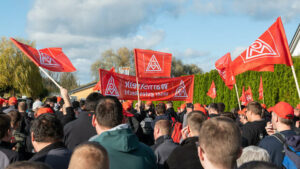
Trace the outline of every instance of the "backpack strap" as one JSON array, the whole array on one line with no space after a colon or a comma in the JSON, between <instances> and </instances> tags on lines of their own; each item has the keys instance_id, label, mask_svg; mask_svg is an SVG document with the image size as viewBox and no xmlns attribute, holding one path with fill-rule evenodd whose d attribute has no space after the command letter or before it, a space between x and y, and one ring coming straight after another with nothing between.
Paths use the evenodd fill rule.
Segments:
<instances>
[{"instance_id":1,"label":"backpack strap","mask_svg":"<svg viewBox=\"0 0 300 169\"><path fill-rule=\"evenodd\" d=\"M278 141L284 145L286 143L286 139L284 135L283 134L278 132L279 133L276 133L272 135L271 136L275 137Z\"/></svg>"}]
</instances>

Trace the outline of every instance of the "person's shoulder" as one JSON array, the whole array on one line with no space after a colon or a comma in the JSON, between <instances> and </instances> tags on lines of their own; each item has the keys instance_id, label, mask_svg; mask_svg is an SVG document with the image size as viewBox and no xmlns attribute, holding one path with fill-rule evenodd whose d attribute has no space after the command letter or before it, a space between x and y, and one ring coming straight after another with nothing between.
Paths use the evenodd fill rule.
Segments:
<instances>
[{"instance_id":1,"label":"person's shoulder","mask_svg":"<svg viewBox=\"0 0 300 169\"><path fill-rule=\"evenodd\" d=\"M272 135L270 135L265 137L260 141L259 146L262 147L273 147L281 143L276 139L276 137Z\"/></svg>"},{"instance_id":2,"label":"person's shoulder","mask_svg":"<svg viewBox=\"0 0 300 169\"><path fill-rule=\"evenodd\" d=\"M15 161L19 159L19 153L15 151L8 149L4 148L0 148L0 152L4 153L10 161Z\"/></svg>"}]
</instances>

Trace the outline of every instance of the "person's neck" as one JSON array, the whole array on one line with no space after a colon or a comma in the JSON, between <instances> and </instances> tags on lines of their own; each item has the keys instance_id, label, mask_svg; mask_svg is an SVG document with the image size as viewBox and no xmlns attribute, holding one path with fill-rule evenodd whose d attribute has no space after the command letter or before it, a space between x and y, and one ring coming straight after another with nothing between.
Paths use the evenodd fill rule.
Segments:
<instances>
[{"instance_id":1,"label":"person's neck","mask_svg":"<svg viewBox=\"0 0 300 169\"><path fill-rule=\"evenodd\" d=\"M204 169L230 169L232 168L227 168L223 166L218 166L213 164L209 162L207 162L204 166L203 165Z\"/></svg>"},{"instance_id":2,"label":"person's neck","mask_svg":"<svg viewBox=\"0 0 300 169\"><path fill-rule=\"evenodd\" d=\"M96 131L98 135L100 135L104 132L110 130L111 128L104 127L102 126L96 125Z\"/></svg>"},{"instance_id":3,"label":"person's neck","mask_svg":"<svg viewBox=\"0 0 300 169\"><path fill-rule=\"evenodd\" d=\"M254 116L251 118L251 122L257 121L261 121L262 120L261 116Z\"/></svg>"},{"instance_id":4,"label":"person's neck","mask_svg":"<svg viewBox=\"0 0 300 169\"><path fill-rule=\"evenodd\" d=\"M36 144L34 148L36 152L39 152L40 151L51 144L55 143L53 142L40 142Z\"/></svg>"},{"instance_id":5,"label":"person's neck","mask_svg":"<svg viewBox=\"0 0 300 169\"><path fill-rule=\"evenodd\" d=\"M287 130L291 130L291 126L279 123L277 125L277 131L279 132Z\"/></svg>"}]
</instances>

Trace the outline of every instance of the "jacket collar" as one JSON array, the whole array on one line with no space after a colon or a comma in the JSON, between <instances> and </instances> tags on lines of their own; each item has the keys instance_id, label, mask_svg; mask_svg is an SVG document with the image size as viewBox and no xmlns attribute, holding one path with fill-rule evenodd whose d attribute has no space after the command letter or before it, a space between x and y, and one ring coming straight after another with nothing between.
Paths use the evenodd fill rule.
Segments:
<instances>
[{"instance_id":1,"label":"jacket collar","mask_svg":"<svg viewBox=\"0 0 300 169\"><path fill-rule=\"evenodd\" d=\"M194 144L198 141L198 137L197 136L195 137L189 137L182 141L181 145L190 144Z\"/></svg>"}]
</instances>

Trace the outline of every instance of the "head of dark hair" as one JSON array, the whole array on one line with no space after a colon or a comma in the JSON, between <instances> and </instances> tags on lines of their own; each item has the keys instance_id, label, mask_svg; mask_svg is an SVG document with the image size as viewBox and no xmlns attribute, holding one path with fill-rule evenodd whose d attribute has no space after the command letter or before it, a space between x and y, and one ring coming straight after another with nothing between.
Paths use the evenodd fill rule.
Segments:
<instances>
[{"instance_id":1,"label":"head of dark hair","mask_svg":"<svg viewBox=\"0 0 300 169\"><path fill-rule=\"evenodd\" d=\"M173 102L171 101L167 101L168 102L165 104L171 105L169 106L173 107Z\"/></svg>"},{"instance_id":2,"label":"head of dark hair","mask_svg":"<svg viewBox=\"0 0 300 169\"><path fill-rule=\"evenodd\" d=\"M234 113L230 112L224 112L219 115L223 116L228 117L235 121L236 119L236 115Z\"/></svg>"},{"instance_id":3,"label":"head of dark hair","mask_svg":"<svg viewBox=\"0 0 300 169\"><path fill-rule=\"evenodd\" d=\"M86 99L85 104L85 109L88 111L94 112L100 99L103 98L103 95L99 93L95 92L94 92L90 94L89 94Z\"/></svg>"},{"instance_id":4,"label":"head of dark hair","mask_svg":"<svg viewBox=\"0 0 300 169\"><path fill-rule=\"evenodd\" d=\"M214 109L214 110L218 111L218 104L214 103L211 103L209 106L210 109Z\"/></svg>"},{"instance_id":5,"label":"head of dark hair","mask_svg":"<svg viewBox=\"0 0 300 169\"><path fill-rule=\"evenodd\" d=\"M253 101L247 104L247 111L250 111L255 114L258 115L262 116L262 108L260 103Z\"/></svg>"},{"instance_id":6,"label":"head of dark hair","mask_svg":"<svg viewBox=\"0 0 300 169\"><path fill-rule=\"evenodd\" d=\"M79 108L80 107L80 103L77 101L73 101L72 103L72 107L75 109Z\"/></svg>"},{"instance_id":7,"label":"head of dark hair","mask_svg":"<svg viewBox=\"0 0 300 169\"><path fill-rule=\"evenodd\" d=\"M253 161L246 163L240 166L239 169L280 169L277 166L271 163L263 161Z\"/></svg>"},{"instance_id":8,"label":"head of dark hair","mask_svg":"<svg viewBox=\"0 0 300 169\"><path fill-rule=\"evenodd\" d=\"M161 115L165 114L166 110L166 105L162 102L161 102L157 104L155 110L157 114L157 115Z\"/></svg>"},{"instance_id":9,"label":"head of dark hair","mask_svg":"<svg viewBox=\"0 0 300 169\"><path fill-rule=\"evenodd\" d=\"M11 111L7 113L9 114L6 115L9 115L11 120L11 124L14 126L19 122L21 121L21 115L18 111L14 110Z\"/></svg>"},{"instance_id":10,"label":"head of dark hair","mask_svg":"<svg viewBox=\"0 0 300 169\"><path fill-rule=\"evenodd\" d=\"M51 169L47 164L39 162L29 161L21 161L13 163L6 167L8 168L5 169Z\"/></svg>"},{"instance_id":11,"label":"head of dark hair","mask_svg":"<svg viewBox=\"0 0 300 169\"><path fill-rule=\"evenodd\" d=\"M10 117L8 115L4 114L0 114L0 139L1 139L5 136L7 132L10 128Z\"/></svg>"},{"instance_id":12,"label":"head of dark hair","mask_svg":"<svg viewBox=\"0 0 300 169\"><path fill-rule=\"evenodd\" d=\"M85 104L85 100L81 100L79 101L80 107L83 107Z\"/></svg>"},{"instance_id":13,"label":"head of dark hair","mask_svg":"<svg viewBox=\"0 0 300 169\"><path fill-rule=\"evenodd\" d=\"M116 97L112 96L105 96L100 99L95 112L96 118L99 125L107 127L112 128L122 123L123 118L123 114L122 112L123 110L122 105L118 99Z\"/></svg>"},{"instance_id":14,"label":"head of dark hair","mask_svg":"<svg viewBox=\"0 0 300 169\"><path fill-rule=\"evenodd\" d=\"M219 114L224 112L225 108L225 104L221 102L219 103L217 103L218 111Z\"/></svg>"},{"instance_id":15,"label":"head of dark hair","mask_svg":"<svg viewBox=\"0 0 300 169\"><path fill-rule=\"evenodd\" d=\"M40 142L53 142L60 141L63 137L64 136L63 129L62 125L60 121L55 115L48 113L38 116L35 120L34 120L30 129L33 134L35 141Z\"/></svg>"}]
</instances>

